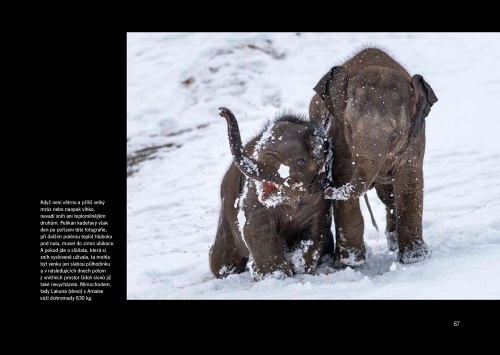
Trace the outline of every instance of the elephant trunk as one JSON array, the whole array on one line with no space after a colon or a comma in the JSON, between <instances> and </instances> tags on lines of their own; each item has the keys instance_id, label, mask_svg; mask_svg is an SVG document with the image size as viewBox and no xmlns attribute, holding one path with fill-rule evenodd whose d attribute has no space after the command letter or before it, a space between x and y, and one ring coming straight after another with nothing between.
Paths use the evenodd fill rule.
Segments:
<instances>
[{"instance_id":1,"label":"elephant trunk","mask_svg":"<svg viewBox=\"0 0 500 355\"><path fill-rule=\"evenodd\" d=\"M356 198L358 198L369 189L378 171L379 161L366 156L363 158L359 153L353 163L355 166L351 180L346 184L338 188L332 188L330 187L325 190L325 198L339 200L346 200Z\"/></svg>"},{"instance_id":2,"label":"elephant trunk","mask_svg":"<svg viewBox=\"0 0 500 355\"><path fill-rule=\"evenodd\" d=\"M360 172L355 171L351 180L349 184L353 186L352 191L350 197L355 198L359 198L363 193L367 191L371 184L375 176L375 174L368 174L370 175L362 174L358 173Z\"/></svg>"},{"instance_id":3,"label":"elephant trunk","mask_svg":"<svg viewBox=\"0 0 500 355\"><path fill-rule=\"evenodd\" d=\"M243 148L239 129L237 121L233 113L228 109L224 107L220 107L220 116L225 118L227 123L230 147L234 163L244 175L258 181L280 185L284 183L284 179L279 176L277 172L267 171L262 163L248 155Z\"/></svg>"}]
</instances>

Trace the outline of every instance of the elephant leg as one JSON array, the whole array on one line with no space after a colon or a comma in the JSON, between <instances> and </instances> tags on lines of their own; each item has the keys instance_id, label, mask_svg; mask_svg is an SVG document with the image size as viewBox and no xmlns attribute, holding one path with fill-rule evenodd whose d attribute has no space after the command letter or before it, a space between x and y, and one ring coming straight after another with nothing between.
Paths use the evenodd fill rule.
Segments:
<instances>
[{"instance_id":1,"label":"elephant leg","mask_svg":"<svg viewBox=\"0 0 500 355\"><path fill-rule=\"evenodd\" d=\"M252 266L255 280L260 280L264 275L274 274L278 276L293 276L292 266L284 255L286 244L285 240L278 235L276 223L273 210L266 210L254 211L249 215L246 215L246 221L243 238L253 257L253 264Z\"/></svg>"},{"instance_id":2,"label":"elephant leg","mask_svg":"<svg viewBox=\"0 0 500 355\"><path fill-rule=\"evenodd\" d=\"M289 258L295 273L300 274L305 273L312 274L316 269L321 258L328 253L328 248L330 248L330 254L332 249L332 243L328 240L333 237L330 230L326 228L322 230L315 230L304 235L302 239L293 252L289 254Z\"/></svg>"},{"instance_id":3,"label":"elephant leg","mask_svg":"<svg viewBox=\"0 0 500 355\"><path fill-rule=\"evenodd\" d=\"M398 256L401 262L406 263L414 263L426 259L431 256L431 250L424 241L422 235L423 188L423 173L422 168L416 167L411 167L401 171L395 178L394 185L395 199L397 218L397 224L396 228L397 232L399 251Z\"/></svg>"},{"instance_id":4,"label":"elephant leg","mask_svg":"<svg viewBox=\"0 0 500 355\"><path fill-rule=\"evenodd\" d=\"M233 235L229 227L229 223L219 223L218 229L214 243L209 252L209 262L211 271L217 278L224 278L230 274L243 272L247 264L249 256L248 250L242 250L236 246Z\"/></svg>"},{"instance_id":5,"label":"elephant leg","mask_svg":"<svg viewBox=\"0 0 500 355\"><path fill-rule=\"evenodd\" d=\"M325 255L333 255L334 240L331 228L332 224L331 205L331 201L328 201L326 204L322 214L312 226L309 232L309 237L313 244L304 252L305 270L306 273L313 273L316 269L321 258Z\"/></svg>"},{"instance_id":6,"label":"elephant leg","mask_svg":"<svg viewBox=\"0 0 500 355\"><path fill-rule=\"evenodd\" d=\"M379 199L383 202L386 207L386 231L385 233L389 250L394 251L398 249L398 242L396 226L396 211L394 193L394 187L390 184L386 184L384 185L376 185L375 188Z\"/></svg>"},{"instance_id":7,"label":"elephant leg","mask_svg":"<svg viewBox=\"0 0 500 355\"><path fill-rule=\"evenodd\" d=\"M363 238L364 228L364 221L360 210L359 199L353 199L345 201L334 201L334 215L336 235L336 243L335 252L336 260L342 264L348 266L353 266L362 265L366 259L366 251Z\"/></svg>"},{"instance_id":8,"label":"elephant leg","mask_svg":"<svg viewBox=\"0 0 500 355\"><path fill-rule=\"evenodd\" d=\"M334 237L331 229L329 229L327 233L328 236L325 248L325 255L330 255L334 257L335 256L334 249Z\"/></svg>"}]
</instances>

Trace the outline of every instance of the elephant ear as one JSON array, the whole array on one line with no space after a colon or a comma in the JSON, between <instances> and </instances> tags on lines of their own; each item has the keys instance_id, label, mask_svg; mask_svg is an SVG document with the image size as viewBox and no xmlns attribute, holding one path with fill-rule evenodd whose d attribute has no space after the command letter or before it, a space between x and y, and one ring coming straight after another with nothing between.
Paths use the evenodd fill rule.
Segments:
<instances>
[{"instance_id":1,"label":"elephant ear","mask_svg":"<svg viewBox=\"0 0 500 355\"><path fill-rule=\"evenodd\" d=\"M411 121L412 129L415 137L418 137L420 133L422 127L425 122L425 119L428 115L434 103L438 102L438 99L430 85L427 83L421 75L416 74L412 78L411 83L414 93L413 102L415 102L415 109L414 114Z\"/></svg>"},{"instance_id":2,"label":"elephant ear","mask_svg":"<svg viewBox=\"0 0 500 355\"><path fill-rule=\"evenodd\" d=\"M337 117L340 113L344 111L346 106L346 89L348 81L348 73L347 69L341 66L334 66L330 71L323 76L313 89L320 96L323 101L324 105L328 111L333 117Z\"/></svg>"}]
</instances>

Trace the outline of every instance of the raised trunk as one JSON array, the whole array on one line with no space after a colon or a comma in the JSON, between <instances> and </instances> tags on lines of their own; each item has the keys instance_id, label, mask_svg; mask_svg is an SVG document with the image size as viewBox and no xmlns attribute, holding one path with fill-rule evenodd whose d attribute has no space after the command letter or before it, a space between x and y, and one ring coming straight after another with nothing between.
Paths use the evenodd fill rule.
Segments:
<instances>
[{"instance_id":1,"label":"raised trunk","mask_svg":"<svg viewBox=\"0 0 500 355\"><path fill-rule=\"evenodd\" d=\"M233 113L228 108L221 107L220 115L226 119L228 130L228 134L231 152L233 157L234 164L238 167L241 172L248 177L263 182L270 182L279 185L283 184L284 180L279 176L277 172L268 171L269 167L266 169L262 163L254 159L247 154L243 148L239 129L237 121Z\"/></svg>"}]
</instances>

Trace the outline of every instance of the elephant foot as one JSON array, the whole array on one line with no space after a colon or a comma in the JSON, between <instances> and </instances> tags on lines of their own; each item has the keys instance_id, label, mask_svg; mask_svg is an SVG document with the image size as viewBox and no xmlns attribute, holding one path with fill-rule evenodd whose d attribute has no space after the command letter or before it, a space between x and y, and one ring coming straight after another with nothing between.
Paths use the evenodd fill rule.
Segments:
<instances>
[{"instance_id":1,"label":"elephant foot","mask_svg":"<svg viewBox=\"0 0 500 355\"><path fill-rule=\"evenodd\" d=\"M346 266L353 266L351 267L363 265L366 261L366 251L364 245L361 250L356 249L352 248L340 247L340 251L338 256L337 261Z\"/></svg>"},{"instance_id":2,"label":"elephant foot","mask_svg":"<svg viewBox=\"0 0 500 355\"><path fill-rule=\"evenodd\" d=\"M395 251L398 249L398 245L397 232L395 231L391 232L386 232L386 236L388 248L391 251Z\"/></svg>"},{"instance_id":3,"label":"elephant foot","mask_svg":"<svg viewBox=\"0 0 500 355\"><path fill-rule=\"evenodd\" d=\"M216 277L221 278L225 278L228 276L237 272L236 268L232 265L223 265L218 271L216 274Z\"/></svg>"},{"instance_id":4,"label":"elephant foot","mask_svg":"<svg viewBox=\"0 0 500 355\"><path fill-rule=\"evenodd\" d=\"M311 249L315 243L311 240L302 240L299 245L294 248L287 250L285 253L286 258L291 264L294 274L313 274L317 267L320 258L320 254L318 250Z\"/></svg>"},{"instance_id":5,"label":"elephant foot","mask_svg":"<svg viewBox=\"0 0 500 355\"><path fill-rule=\"evenodd\" d=\"M423 243L419 245L415 245L411 248L406 248L398 253L398 257L401 262L407 264L418 262L429 258L432 254L432 250L428 247L426 243L422 242Z\"/></svg>"},{"instance_id":6,"label":"elephant foot","mask_svg":"<svg viewBox=\"0 0 500 355\"><path fill-rule=\"evenodd\" d=\"M270 267L264 267L258 268L254 262L249 263L249 270L251 275L255 281L260 281L266 278L284 279L288 277L293 276L293 272L292 268L289 263L284 263L281 265L273 265Z\"/></svg>"}]
</instances>

